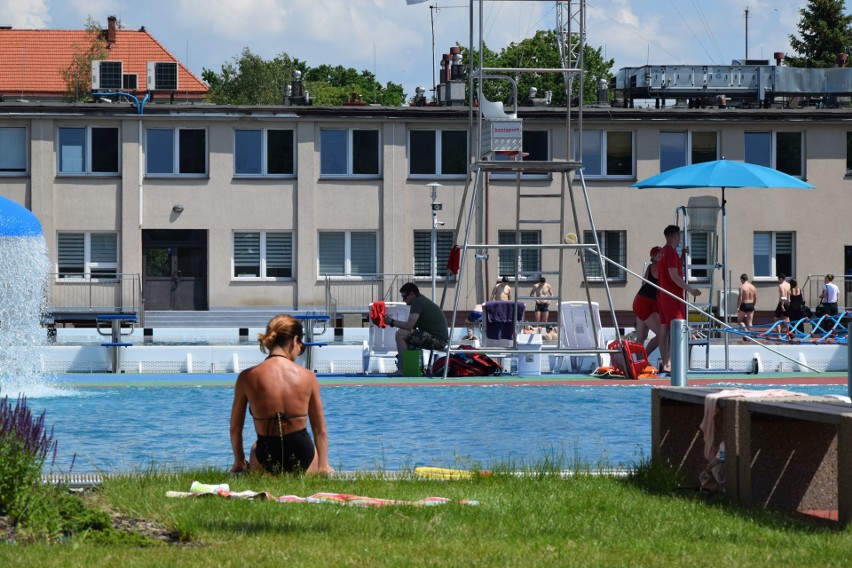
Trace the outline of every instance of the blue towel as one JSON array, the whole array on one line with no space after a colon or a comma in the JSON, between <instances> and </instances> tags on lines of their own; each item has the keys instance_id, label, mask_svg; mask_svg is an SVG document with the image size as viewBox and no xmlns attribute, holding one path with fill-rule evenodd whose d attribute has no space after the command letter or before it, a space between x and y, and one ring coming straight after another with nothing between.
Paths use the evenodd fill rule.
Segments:
<instances>
[{"instance_id":1,"label":"blue towel","mask_svg":"<svg viewBox=\"0 0 852 568\"><path fill-rule=\"evenodd\" d=\"M486 317L485 334L488 339L513 339L515 334L515 322L523 320L525 306L524 302L500 301L486 302L484 306ZM516 311L513 315L513 306Z\"/></svg>"}]
</instances>

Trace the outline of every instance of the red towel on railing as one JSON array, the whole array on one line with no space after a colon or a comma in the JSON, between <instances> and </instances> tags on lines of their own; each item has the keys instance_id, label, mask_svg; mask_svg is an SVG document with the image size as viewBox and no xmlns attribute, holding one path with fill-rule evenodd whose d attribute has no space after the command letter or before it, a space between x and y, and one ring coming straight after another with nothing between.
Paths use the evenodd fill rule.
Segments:
<instances>
[{"instance_id":1,"label":"red towel on railing","mask_svg":"<svg viewBox=\"0 0 852 568\"><path fill-rule=\"evenodd\" d=\"M456 275L458 274L460 266L460 262L461 250L458 245L453 245L449 254L448 260L446 268Z\"/></svg>"},{"instance_id":2,"label":"red towel on railing","mask_svg":"<svg viewBox=\"0 0 852 568\"><path fill-rule=\"evenodd\" d=\"M377 301L372 303L370 310L370 319L373 324L381 328L388 327L385 322L386 312L385 301Z\"/></svg>"}]
</instances>

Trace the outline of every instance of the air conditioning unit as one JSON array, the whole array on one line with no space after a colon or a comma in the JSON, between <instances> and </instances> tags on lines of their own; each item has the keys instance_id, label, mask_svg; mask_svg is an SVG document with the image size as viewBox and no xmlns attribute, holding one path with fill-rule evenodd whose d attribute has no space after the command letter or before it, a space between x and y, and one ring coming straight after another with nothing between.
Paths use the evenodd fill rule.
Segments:
<instances>
[{"instance_id":1,"label":"air conditioning unit","mask_svg":"<svg viewBox=\"0 0 852 568\"><path fill-rule=\"evenodd\" d=\"M152 91L174 91L178 89L178 71L176 62L148 62L147 67L147 90Z\"/></svg>"},{"instance_id":2,"label":"air conditioning unit","mask_svg":"<svg viewBox=\"0 0 852 568\"><path fill-rule=\"evenodd\" d=\"M121 61L114 61L96 60L92 62L91 69L92 79L91 86L92 90L121 90L123 87L123 66Z\"/></svg>"}]
</instances>

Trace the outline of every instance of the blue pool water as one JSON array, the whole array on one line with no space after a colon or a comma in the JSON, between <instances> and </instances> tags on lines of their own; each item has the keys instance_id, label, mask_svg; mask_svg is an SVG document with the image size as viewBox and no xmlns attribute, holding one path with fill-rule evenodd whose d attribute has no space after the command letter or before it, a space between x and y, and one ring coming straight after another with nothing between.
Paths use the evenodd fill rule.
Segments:
<instances>
[{"instance_id":1,"label":"blue pool water","mask_svg":"<svg viewBox=\"0 0 852 568\"><path fill-rule=\"evenodd\" d=\"M540 463L547 457L557 457L566 468L578 461L591 465L632 466L650 454L650 386L526 386L380 387L328 386L321 389L329 432L331 465L340 470L395 470L422 465L482 467L511 463L520 466ZM28 403L35 411L47 410L47 424L54 425L60 451L53 471L67 471L76 452L75 472L121 472L142 470L153 464L166 467L210 466L229 469L232 460L228 429L233 390L229 387L136 387L81 389L59 396L32 397ZM846 385L813 387L787 386L783 388L814 394L846 394ZM250 420L245 431L246 450L255 439Z\"/></svg>"}]
</instances>

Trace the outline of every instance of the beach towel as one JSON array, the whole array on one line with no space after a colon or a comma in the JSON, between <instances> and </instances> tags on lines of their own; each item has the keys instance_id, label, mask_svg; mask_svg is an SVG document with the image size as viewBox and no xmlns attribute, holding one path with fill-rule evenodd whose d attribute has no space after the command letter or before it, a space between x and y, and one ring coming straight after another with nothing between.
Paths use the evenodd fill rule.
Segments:
<instances>
[{"instance_id":1,"label":"beach towel","mask_svg":"<svg viewBox=\"0 0 852 568\"><path fill-rule=\"evenodd\" d=\"M513 339L515 334L515 323L519 321L523 321L525 306L522 302L506 301L493 301L485 303L486 322L485 329L485 334L488 339ZM516 310L514 314L512 310Z\"/></svg>"},{"instance_id":2,"label":"beach towel","mask_svg":"<svg viewBox=\"0 0 852 568\"><path fill-rule=\"evenodd\" d=\"M467 500L452 501L448 498L432 496L417 500L408 500L386 499L340 493L316 493L307 497L292 495L275 496L268 492L257 492L248 490L239 492L232 492L228 484L203 484L195 481L191 484L189 492L169 491L165 495L170 498L195 498L207 496L217 496L229 499L262 500L276 501L283 503L327 503L351 506L376 507L393 505L416 506L433 506L454 503L462 505L478 505L479 501Z\"/></svg>"},{"instance_id":3,"label":"beach towel","mask_svg":"<svg viewBox=\"0 0 852 568\"><path fill-rule=\"evenodd\" d=\"M372 303L370 310L370 319L373 324L380 328L384 328L388 325L385 323L386 311L385 301L377 301Z\"/></svg>"},{"instance_id":4,"label":"beach towel","mask_svg":"<svg viewBox=\"0 0 852 568\"><path fill-rule=\"evenodd\" d=\"M806 396L805 394L789 391L782 389L758 390L732 389L724 389L707 395L704 401L704 413L700 428L704 434L704 456L709 461L715 458L716 451L714 446L715 428L715 417L717 410L717 401L722 398L734 398L738 397L747 398L792 397Z\"/></svg>"}]
</instances>

